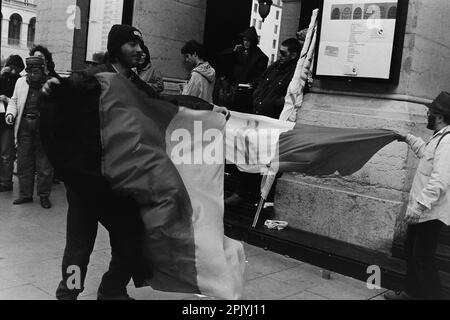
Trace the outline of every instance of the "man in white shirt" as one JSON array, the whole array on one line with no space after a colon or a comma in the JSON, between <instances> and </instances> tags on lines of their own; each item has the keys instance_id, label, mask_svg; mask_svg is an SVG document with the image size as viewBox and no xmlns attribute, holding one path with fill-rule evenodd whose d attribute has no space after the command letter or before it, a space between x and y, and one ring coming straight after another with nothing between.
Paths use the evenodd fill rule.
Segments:
<instances>
[{"instance_id":1,"label":"man in white shirt","mask_svg":"<svg viewBox=\"0 0 450 320\"><path fill-rule=\"evenodd\" d=\"M422 139L409 134L402 139L407 143L420 159L409 197L409 201L405 219L408 224L405 246L407 261L407 271L404 291L386 294L385 298L389 300L434 299L441 299L441 287L439 275L435 261L435 255L442 226L450 224L450 164L450 93L443 92L428 106L428 124L427 128L434 131L432 138L426 143Z\"/></svg>"}]
</instances>

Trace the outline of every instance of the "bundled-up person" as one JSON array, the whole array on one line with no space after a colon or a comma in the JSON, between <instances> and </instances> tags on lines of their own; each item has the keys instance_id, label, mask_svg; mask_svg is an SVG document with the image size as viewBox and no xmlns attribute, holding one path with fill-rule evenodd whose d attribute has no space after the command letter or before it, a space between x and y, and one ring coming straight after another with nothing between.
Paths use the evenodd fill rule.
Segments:
<instances>
[{"instance_id":1,"label":"bundled-up person","mask_svg":"<svg viewBox=\"0 0 450 320\"><path fill-rule=\"evenodd\" d=\"M5 66L1 71L0 78L0 192L7 192L13 190L13 179L14 139L14 127L5 123L5 113L11 97L12 97L17 80L20 78L20 73L26 68L21 57L17 55L12 55L7 60Z\"/></svg>"},{"instance_id":2,"label":"bundled-up person","mask_svg":"<svg viewBox=\"0 0 450 320\"><path fill-rule=\"evenodd\" d=\"M152 64L151 59L150 53L148 47L144 45L142 54L139 66L137 68L137 72L141 79L149 85L155 92L160 93L164 92L164 81L162 75Z\"/></svg>"},{"instance_id":3,"label":"bundled-up person","mask_svg":"<svg viewBox=\"0 0 450 320\"><path fill-rule=\"evenodd\" d=\"M215 70L206 59L206 55L204 47L197 41L193 40L186 43L181 50L181 52L184 56L185 62L192 67L191 76L188 84L184 86L182 94L194 96L202 99L210 103L213 103L213 95L216 78L216 74Z\"/></svg>"},{"instance_id":4,"label":"bundled-up person","mask_svg":"<svg viewBox=\"0 0 450 320\"><path fill-rule=\"evenodd\" d=\"M252 100L253 88L261 76L268 66L269 59L258 46L259 42L258 36L255 27L251 27L240 34L240 42L233 47L226 50L221 53L221 63L220 80L218 84L217 96L218 104L225 105L230 105L236 111L252 113Z\"/></svg>"},{"instance_id":5,"label":"bundled-up person","mask_svg":"<svg viewBox=\"0 0 450 320\"><path fill-rule=\"evenodd\" d=\"M14 205L18 205L33 202L34 187L35 181L35 173L37 173L37 193L40 198L41 206L46 209L52 208L49 198L53 181L53 169L43 149L39 130L40 122L40 111L38 105L38 101L41 93L40 91L43 85L47 80L45 60L40 57L30 57L26 59L26 66L27 76L19 79L16 84L14 92L7 109L6 114L6 122L9 126L14 124L14 132L17 145L17 169L19 181L19 198L14 201Z\"/></svg>"},{"instance_id":6,"label":"bundled-up person","mask_svg":"<svg viewBox=\"0 0 450 320\"><path fill-rule=\"evenodd\" d=\"M141 31L129 25L113 25L108 36L108 63L76 73L66 79L50 79L42 90L46 98L43 104L43 120L41 124L46 149L52 162L61 174L66 185L68 205L66 243L62 265L62 279L56 291L56 298L62 300L75 300L83 290L89 259L94 247L99 222L108 230L111 244L111 262L108 270L103 276L96 297L101 300L130 300L126 287L132 278L138 287L151 270L142 270L142 238L144 234L144 227L139 211L139 207L132 195L119 194L114 191L109 181L102 175L102 144L100 132L100 112L102 87L100 75L119 75L138 89L139 94L147 98L165 99L138 76L133 70L139 66L144 44ZM226 112L223 108L216 107L198 98L182 96L167 97L171 102L196 109ZM73 266L77 266L81 272L80 287L69 286ZM123 125L123 134L129 134L128 127Z\"/></svg>"},{"instance_id":7,"label":"bundled-up person","mask_svg":"<svg viewBox=\"0 0 450 320\"><path fill-rule=\"evenodd\" d=\"M262 76L260 81L257 85L253 97L254 112L257 114L278 119L284 107L286 94L296 69L297 63L301 53L302 47L297 39L291 38L282 42L279 52L279 59L269 67L267 69Z\"/></svg>"}]
</instances>

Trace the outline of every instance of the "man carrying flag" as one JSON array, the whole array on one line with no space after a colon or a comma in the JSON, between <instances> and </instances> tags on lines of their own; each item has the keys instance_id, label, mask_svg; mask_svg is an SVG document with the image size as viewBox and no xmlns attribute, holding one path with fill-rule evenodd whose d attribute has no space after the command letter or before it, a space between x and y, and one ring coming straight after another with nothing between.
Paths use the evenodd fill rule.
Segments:
<instances>
[{"instance_id":1,"label":"man carrying flag","mask_svg":"<svg viewBox=\"0 0 450 320\"><path fill-rule=\"evenodd\" d=\"M435 256L441 229L444 225L450 225L450 168L449 164L450 156L450 93L443 92L428 106L428 129L434 131L432 138L426 143L421 139L410 134L401 139L407 143L420 159L409 197L409 201L405 219L408 224L405 242L407 269L404 291L394 293L390 292L384 296L388 300L406 300L423 299L440 300L442 295L439 272L436 266Z\"/></svg>"},{"instance_id":2,"label":"man carrying flag","mask_svg":"<svg viewBox=\"0 0 450 320\"><path fill-rule=\"evenodd\" d=\"M144 279L151 278L152 269L144 268L141 258L144 234L144 228L136 198L129 194L117 194L103 174L104 149L102 151L103 138L99 130L105 125L100 116L99 109L105 98L103 94L104 87L100 80L112 74L118 75L120 81L125 81L127 86L132 85L141 99L162 99L159 95L131 70L139 65L143 44L142 33L136 28L125 25L113 25L108 37L108 50L110 63L80 73L76 73L67 79L58 80L54 78L48 81L42 91L48 98L41 103L42 114L41 131L46 151L50 160L62 176L67 188L68 209L66 246L62 266L62 280L56 292L57 299L76 299L83 290L90 255L94 246L99 221L109 232L112 250L112 257L109 269L103 276L98 292L98 299L107 300L130 299L127 293L126 287L132 277L136 286L142 286ZM172 97L169 101L200 110L213 110L227 113L226 109L213 106L200 99L177 97ZM123 123L119 129L126 135L128 128ZM115 92L116 97L127 93Z\"/></svg>"}]
</instances>

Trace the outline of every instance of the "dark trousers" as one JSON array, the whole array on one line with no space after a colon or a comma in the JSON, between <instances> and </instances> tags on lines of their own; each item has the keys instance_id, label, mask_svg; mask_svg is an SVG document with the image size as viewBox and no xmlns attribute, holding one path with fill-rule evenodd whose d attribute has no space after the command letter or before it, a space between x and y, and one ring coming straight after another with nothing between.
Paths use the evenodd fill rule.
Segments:
<instances>
[{"instance_id":1,"label":"dark trousers","mask_svg":"<svg viewBox=\"0 0 450 320\"><path fill-rule=\"evenodd\" d=\"M412 296L424 299L440 299L442 294L439 274L435 260L435 256L441 229L444 224L439 219L408 226L405 244L405 249L407 257L407 269L405 291Z\"/></svg>"},{"instance_id":2,"label":"dark trousers","mask_svg":"<svg viewBox=\"0 0 450 320\"><path fill-rule=\"evenodd\" d=\"M20 198L28 198L33 196L34 192L35 175L37 174L37 192L38 196L49 196L51 192L51 188L53 183L53 169L43 149L39 132L39 119L30 119L23 116L20 126L18 134L17 163L17 171L19 180Z\"/></svg>"},{"instance_id":3,"label":"dark trousers","mask_svg":"<svg viewBox=\"0 0 450 320\"><path fill-rule=\"evenodd\" d=\"M4 113L1 113L0 116L0 187L12 187L13 168L14 156L14 126L8 126L5 121Z\"/></svg>"},{"instance_id":4,"label":"dark trousers","mask_svg":"<svg viewBox=\"0 0 450 320\"><path fill-rule=\"evenodd\" d=\"M243 88L237 88L235 94L232 105L230 109L234 111L245 113L253 113L253 89Z\"/></svg>"},{"instance_id":5,"label":"dark trousers","mask_svg":"<svg viewBox=\"0 0 450 320\"><path fill-rule=\"evenodd\" d=\"M66 245L62 265L62 279L56 291L56 297L60 300L74 300L84 289L84 283L91 254L93 250L97 233L98 221L109 231L112 258L107 272L103 275L98 292L106 296L115 297L126 294L126 288L133 276L135 281L141 281L143 276L142 247L144 229L137 204L130 198L119 198L111 195L103 196L96 199L82 195L68 188L67 193L68 204ZM79 268L81 275L81 287L73 288L71 276L73 272L71 266Z\"/></svg>"},{"instance_id":6,"label":"dark trousers","mask_svg":"<svg viewBox=\"0 0 450 320\"><path fill-rule=\"evenodd\" d=\"M226 165L226 172L231 175L231 179L233 179L235 183L235 187L234 190L227 190L233 192L237 194L242 198L257 202L260 200L261 195L261 191L262 175L258 173L250 173L242 172L234 165ZM269 194L267 201L273 203L275 194L277 180L276 179ZM278 178L282 175L280 174L276 177Z\"/></svg>"}]
</instances>

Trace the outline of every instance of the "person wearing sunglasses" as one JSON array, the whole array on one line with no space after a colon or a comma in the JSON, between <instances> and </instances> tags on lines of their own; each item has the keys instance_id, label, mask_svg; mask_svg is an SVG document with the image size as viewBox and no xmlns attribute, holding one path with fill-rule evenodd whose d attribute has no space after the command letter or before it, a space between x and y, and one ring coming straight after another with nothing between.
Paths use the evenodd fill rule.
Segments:
<instances>
[{"instance_id":1,"label":"person wearing sunglasses","mask_svg":"<svg viewBox=\"0 0 450 320\"><path fill-rule=\"evenodd\" d=\"M302 48L298 40L293 37L282 42L279 52L279 59L266 69L257 85L253 94L253 109L254 113L260 115L278 119L284 107L286 93L289 85L293 77ZM259 200L259 186L261 182L261 176L242 172L229 168L228 171L238 182L234 193L225 199L225 205L229 207L239 205L246 197L256 201ZM273 196L272 194L269 197L269 202Z\"/></svg>"}]
</instances>

